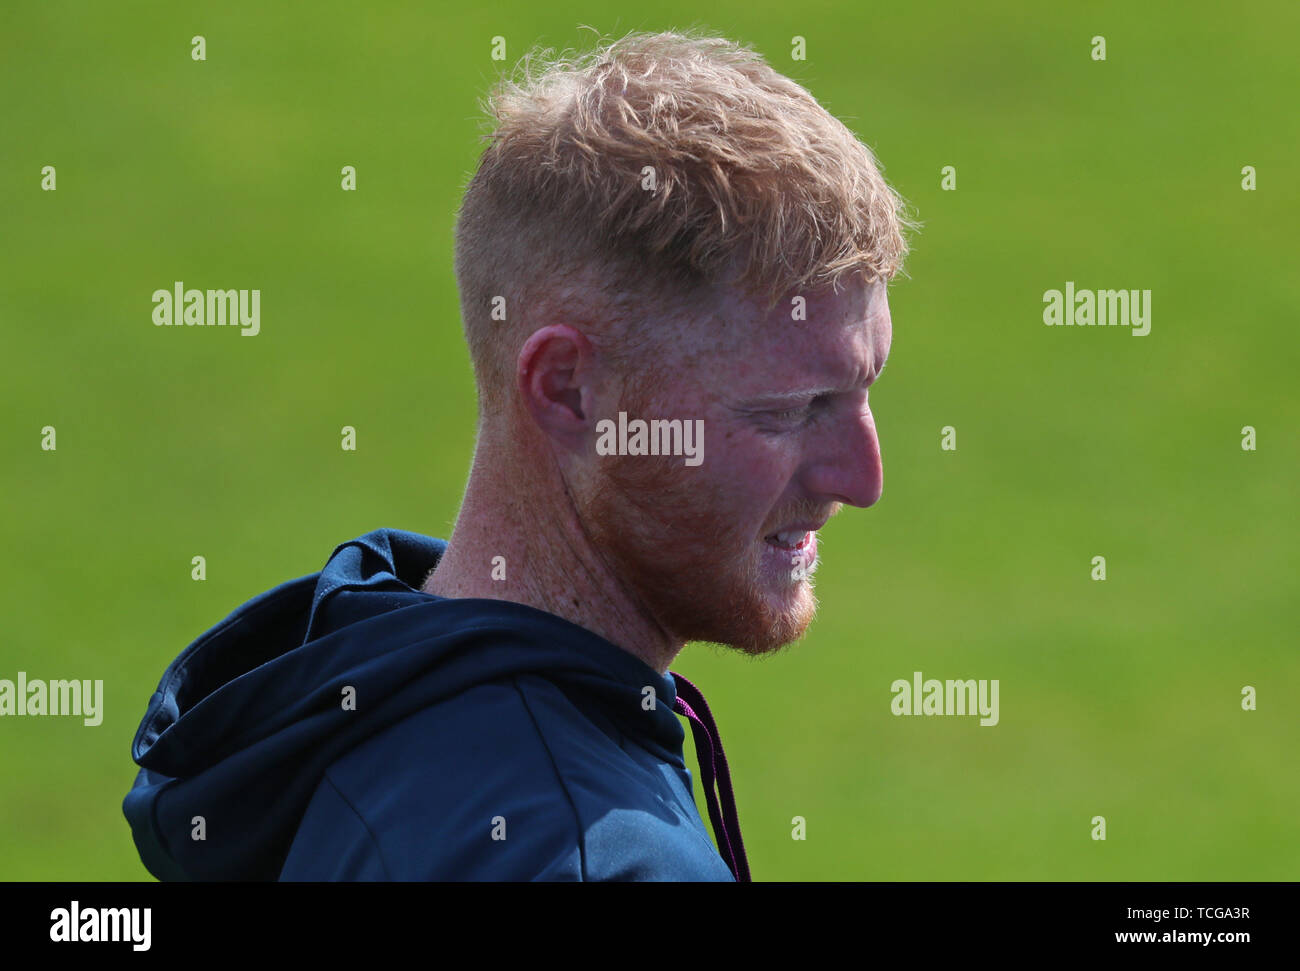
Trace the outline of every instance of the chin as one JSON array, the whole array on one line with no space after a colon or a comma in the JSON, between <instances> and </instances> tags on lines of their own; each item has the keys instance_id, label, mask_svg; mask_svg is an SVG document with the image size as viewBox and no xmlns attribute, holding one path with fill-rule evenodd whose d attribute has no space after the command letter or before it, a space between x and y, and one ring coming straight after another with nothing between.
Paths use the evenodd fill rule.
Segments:
<instances>
[{"instance_id":1,"label":"chin","mask_svg":"<svg viewBox=\"0 0 1300 971\"><path fill-rule=\"evenodd\" d=\"M817 605L811 584L806 578L788 585L779 591L752 591L749 597L735 597L728 599L732 606L725 619L714 632L714 636L698 638L727 646L751 656L770 654L801 639L813 620Z\"/></svg>"}]
</instances>

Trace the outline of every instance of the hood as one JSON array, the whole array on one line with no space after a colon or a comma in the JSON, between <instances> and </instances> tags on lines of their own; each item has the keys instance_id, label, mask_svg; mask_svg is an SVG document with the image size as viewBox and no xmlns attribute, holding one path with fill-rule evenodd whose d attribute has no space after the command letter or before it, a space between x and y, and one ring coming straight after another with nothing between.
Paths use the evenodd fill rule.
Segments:
<instances>
[{"instance_id":1,"label":"hood","mask_svg":"<svg viewBox=\"0 0 1300 971\"><path fill-rule=\"evenodd\" d=\"M683 728L674 713L692 705L692 728L703 699L678 699L676 682L600 636L548 613L509 601L439 598L419 589L446 549L445 541L402 530L379 529L337 547L321 572L287 582L252 599L189 645L165 670L133 740L132 758L141 767L122 807L143 863L156 878L170 880L276 880L298 825L326 767L359 742L402 719L479 683L534 672L595 704L625 733L669 764L682 766ZM653 685L661 703L648 720L639 703L644 685ZM711 739L707 781L726 763ZM209 840L191 838L200 816ZM349 687L355 704L343 704Z\"/></svg>"}]
</instances>

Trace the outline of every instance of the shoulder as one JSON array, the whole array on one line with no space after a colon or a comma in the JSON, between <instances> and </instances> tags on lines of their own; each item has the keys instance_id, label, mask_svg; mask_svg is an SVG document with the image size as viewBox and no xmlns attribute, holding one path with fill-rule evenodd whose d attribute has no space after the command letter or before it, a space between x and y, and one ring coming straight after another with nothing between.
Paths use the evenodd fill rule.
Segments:
<instances>
[{"instance_id":1,"label":"shoulder","mask_svg":"<svg viewBox=\"0 0 1300 971\"><path fill-rule=\"evenodd\" d=\"M551 879L581 879L578 820L540 733L513 679L480 685L393 724L350 750L327 769L300 825L280 879L284 880L361 879L422 880L529 880L545 874Z\"/></svg>"},{"instance_id":2,"label":"shoulder","mask_svg":"<svg viewBox=\"0 0 1300 971\"><path fill-rule=\"evenodd\" d=\"M285 880L677 880L731 879L703 828L689 791L689 776L630 742L595 712L585 711L551 681L535 675L482 684L400 721L362 743L329 767L306 813L280 879Z\"/></svg>"}]
</instances>

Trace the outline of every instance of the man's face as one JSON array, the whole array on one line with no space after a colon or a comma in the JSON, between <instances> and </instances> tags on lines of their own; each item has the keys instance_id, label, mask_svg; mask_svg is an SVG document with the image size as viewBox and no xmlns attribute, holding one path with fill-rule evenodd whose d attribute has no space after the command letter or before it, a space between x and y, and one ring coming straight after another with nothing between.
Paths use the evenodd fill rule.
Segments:
<instances>
[{"instance_id":1,"label":"man's face","mask_svg":"<svg viewBox=\"0 0 1300 971\"><path fill-rule=\"evenodd\" d=\"M727 326L709 325L678 338L667 358L646 363L654 374L595 418L662 419L703 420L703 462L689 467L682 456L643 455L593 456L586 494L575 496L591 539L634 600L677 638L729 644L751 654L770 652L802 636L817 607L809 576L816 564L817 530L845 504L865 507L877 502L883 488L880 449L867 392L889 355L892 332L885 285L878 283L807 298L806 320L793 320L788 300L769 314L734 295L723 297L720 310Z\"/></svg>"}]
</instances>

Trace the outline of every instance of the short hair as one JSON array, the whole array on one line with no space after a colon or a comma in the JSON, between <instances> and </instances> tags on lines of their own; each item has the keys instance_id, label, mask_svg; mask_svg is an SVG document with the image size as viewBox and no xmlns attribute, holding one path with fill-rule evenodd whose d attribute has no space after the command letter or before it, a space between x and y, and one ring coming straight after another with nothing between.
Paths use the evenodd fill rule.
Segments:
<instances>
[{"instance_id":1,"label":"short hair","mask_svg":"<svg viewBox=\"0 0 1300 971\"><path fill-rule=\"evenodd\" d=\"M481 412L494 411L513 379L513 360L526 337L558 311L585 321L616 359L618 347L652 341L656 335L633 327L656 311L672 317L698 309L705 288L725 282L772 309L787 294L820 290L851 274L868 282L895 276L908 249L903 230L911 227L904 201L888 186L872 151L800 85L775 71L753 50L724 38L678 33L633 33L584 54L532 50L520 62L513 77L502 77L483 105L493 123L487 145L464 194L455 229L455 269ZM495 298L505 298L506 322L492 319Z\"/></svg>"}]
</instances>

